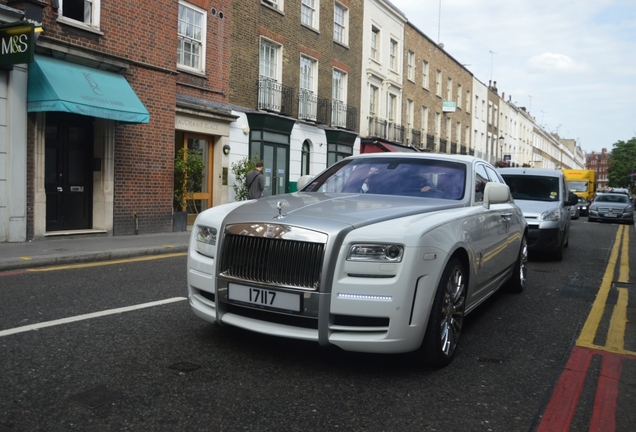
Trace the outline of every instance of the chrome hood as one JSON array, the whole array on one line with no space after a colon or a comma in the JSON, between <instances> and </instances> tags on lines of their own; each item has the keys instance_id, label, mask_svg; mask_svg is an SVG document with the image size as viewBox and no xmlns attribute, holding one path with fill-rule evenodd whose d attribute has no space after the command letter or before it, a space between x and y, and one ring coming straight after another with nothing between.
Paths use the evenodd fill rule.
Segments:
<instances>
[{"instance_id":1,"label":"chrome hood","mask_svg":"<svg viewBox=\"0 0 636 432\"><path fill-rule=\"evenodd\" d=\"M424 213L462 207L466 206L463 202L440 199L418 198L399 196L355 194L335 194L312 192L298 192L248 201L227 213L224 223L265 222L314 227L337 224L349 225L355 228L392 219Z\"/></svg>"}]
</instances>

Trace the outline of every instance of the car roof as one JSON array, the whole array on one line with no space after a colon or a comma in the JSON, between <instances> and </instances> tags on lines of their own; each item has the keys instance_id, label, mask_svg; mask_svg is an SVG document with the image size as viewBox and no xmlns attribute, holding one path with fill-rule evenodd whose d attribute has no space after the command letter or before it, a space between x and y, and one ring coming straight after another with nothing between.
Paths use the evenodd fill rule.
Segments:
<instances>
[{"instance_id":1,"label":"car roof","mask_svg":"<svg viewBox=\"0 0 636 432\"><path fill-rule=\"evenodd\" d=\"M511 167L507 168L505 167L503 168L497 168L497 169L501 175L509 174L522 175L529 175L551 177L563 177L562 171L554 169L541 168L519 167Z\"/></svg>"},{"instance_id":2,"label":"car roof","mask_svg":"<svg viewBox=\"0 0 636 432\"><path fill-rule=\"evenodd\" d=\"M487 162L484 160L474 156L454 154L444 154L423 152L417 153L391 152L384 152L380 153L365 153L347 157L346 159L391 158L395 158L437 160L460 162L471 164L478 161Z\"/></svg>"}]
</instances>

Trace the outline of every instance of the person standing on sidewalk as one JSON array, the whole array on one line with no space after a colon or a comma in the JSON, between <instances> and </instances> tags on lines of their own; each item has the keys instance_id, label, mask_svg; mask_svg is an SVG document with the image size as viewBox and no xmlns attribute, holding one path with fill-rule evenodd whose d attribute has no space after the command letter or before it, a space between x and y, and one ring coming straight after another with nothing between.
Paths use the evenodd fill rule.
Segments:
<instances>
[{"instance_id":1,"label":"person standing on sidewalk","mask_svg":"<svg viewBox=\"0 0 636 432\"><path fill-rule=\"evenodd\" d=\"M263 166L263 162L259 160L256 164L255 169L249 173L246 178L246 185L249 193L248 194L249 199L256 199L261 198L265 186L264 175L262 174Z\"/></svg>"}]
</instances>

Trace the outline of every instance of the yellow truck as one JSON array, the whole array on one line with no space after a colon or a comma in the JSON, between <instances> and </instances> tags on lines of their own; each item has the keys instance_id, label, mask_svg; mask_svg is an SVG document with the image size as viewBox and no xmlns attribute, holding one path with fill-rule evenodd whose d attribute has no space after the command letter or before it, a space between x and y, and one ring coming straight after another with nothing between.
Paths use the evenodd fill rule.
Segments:
<instances>
[{"instance_id":1,"label":"yellow truck","mask_svg":"<svg viewBox=\"0 0 636 432\"><path fill-rule=\"evenodd\" d=\"M596 190L596 172L593 170L580 170L562 169L568 189L572 192L588 201L592 201L594 198Z\"/></svg>"}]
</instances>

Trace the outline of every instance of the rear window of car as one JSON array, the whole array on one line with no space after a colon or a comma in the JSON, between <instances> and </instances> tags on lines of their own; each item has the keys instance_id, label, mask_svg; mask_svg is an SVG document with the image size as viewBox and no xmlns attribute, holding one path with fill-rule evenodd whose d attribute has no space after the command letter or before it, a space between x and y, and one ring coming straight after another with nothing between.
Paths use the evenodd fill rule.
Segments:
<instances>
[{"instance_id":1,"label":"rear window of car","mask_svg":"<svg viewBox=\"0 0 636 432\"><path fill-rule=\"evenodd\" d=\"M508 174L501 174L509 188L514 199L537 201L557 201L560 199L559 186L559 178L555 177Z\"/></svg>"}]
</instances>

